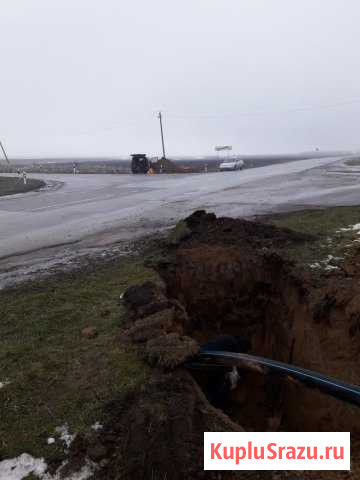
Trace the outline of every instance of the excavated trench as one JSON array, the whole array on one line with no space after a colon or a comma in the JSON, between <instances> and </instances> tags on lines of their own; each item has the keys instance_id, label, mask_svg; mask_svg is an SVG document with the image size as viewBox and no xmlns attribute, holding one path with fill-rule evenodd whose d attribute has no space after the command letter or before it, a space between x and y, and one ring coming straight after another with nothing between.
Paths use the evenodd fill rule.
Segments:
<instances>
[{"instance_id":1,"label":"excavated trench","mask_svg":"<svg viewBox=\"0 0 360 480\"><path fill-rule=\"evenodd\" d=\"M351 431L354 450L352 466L354 478L360 473L359 452L360 422L358 408L281 377L251 372L246 374L242 383L234 392L223 411L212 407L202 390L206 375L190 373L183 368L184 361L194 356L202 345L222 334L241 336L251 341L251 353L321 372L354 384L360 384L360 364L358 360L360 345L360 270L355 257L343 277L330 277L319 286L283 257L283 248L295 242L310 241L309 237L260 223L222 218L203 212L196 212L178 226L160 255L148 260L157 270L164 282L164 289L151 284L132 287L126 292L124 300L128 313L128 321L123 330L121 341L130 348L135 348L138 353L152 368L150 381L121 405L112 406L113 422L104 433L101 442L106 444L112 459L98 478L172 478L177 479L218 478L216 473L204 472L202 465L202 436L204 431L238 431L242 429L260 431ZM224 472L222 479L243 478L274 478L271 472ZM299 472L301 478L343 478L334 476ZM298 478L296 472L279 474L276 478Z\"/></svg>"},{"instance_id":2,"label":"excavated trench","mask_svg":"<svg viewBox=\"0 0 360 480\"><path fill-rule=\"evenodd\" d=\"M294 265L283 258L280 248L292 242L302 242L309 239L293 232L276 229L268 225L229 219L217 219L212 215L199 212L186 220L191 232L177 245L172 263L159 263L158 270L166 285L168 297L177 299L184 307L191 321L186 333L202 344L221 334L238 335L251 341L251 353L321 372L355 384L360 384L359 344L358 335L353 335L358 325L359 313L348 314L349 307L343 297L338 301L340 290L329 292L326 287L321 291L313 287L310 281L294 269ZM230 411L232 419L246 429L265 431L270 429L313 431L344 430L359 433L360 422L357 408L303 386L295 384L273 375L248 374L244 383L233 395ZM351 304L357 304L350 294Z\"/></svg>"}]
</instances>

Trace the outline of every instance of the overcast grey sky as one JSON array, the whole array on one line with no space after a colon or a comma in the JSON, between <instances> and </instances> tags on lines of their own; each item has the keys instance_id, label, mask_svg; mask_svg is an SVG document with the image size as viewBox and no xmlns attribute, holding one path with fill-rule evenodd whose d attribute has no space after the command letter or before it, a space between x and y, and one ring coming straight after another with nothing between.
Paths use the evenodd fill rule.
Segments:
<instances>
[{"instance_id":1,"label":"overcast grey sky","mask_svg":"<svg viewBox=\"0 0 360 480\"><path fill-rule=\"evenodd\" d=\"M0 53L1 57L0 94L0 135L11 156L24 155L124 155L138 151L160 154L160 142L156 110L163 110L168 156L183 154L211 154L215 145L230 144L240 153L292 152L315 149L356 149L360 147L359 117L360 111L360 2L355 0L30 0L2 0L0 20Z\"/></svg>"}]
</instances>

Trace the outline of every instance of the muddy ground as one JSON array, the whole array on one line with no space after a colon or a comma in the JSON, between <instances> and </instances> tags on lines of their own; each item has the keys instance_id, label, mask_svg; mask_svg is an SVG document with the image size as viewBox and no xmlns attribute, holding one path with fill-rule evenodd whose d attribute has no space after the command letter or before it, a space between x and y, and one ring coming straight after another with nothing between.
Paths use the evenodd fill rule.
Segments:
<instances>
[{"instance_id":1,"label":"muddy ground","mask_svg":"<svg viewBox=\"0 0 360 480\"><path fill-rule=\"evenodd\" d=\"M123 299L129 315L118 341L137 353L152 369L149 381L130 394L125 402L115 402L108 406L113 420L102 431L89 437L78 436L73 446L73 457L76 461L87 456L101 465L95 476L100 479L158 479L333 478L359 478L360 472L360 419L357 408L320 393L272 375L248 374L240 387L232 393L229 403L222 409L213 408L204 392L204 377L191 375L182 364L197 352L202 344L220 334L239 335L251 341L251 353L295 364L356 384L360 384L360 366L358 359L360 344L360 250L348 259L341 270L316 276L287 259L284 252L289 245L311 241L311 236L261 223L223 218L200 211L180 223L172 233L145 262L157 270L163 280L163 288L149 282L128 289ZM320 472L214 472L203 472L203 431L242 431L350 431L352 443L352 473Z\"/></svg>"}]
</instances>

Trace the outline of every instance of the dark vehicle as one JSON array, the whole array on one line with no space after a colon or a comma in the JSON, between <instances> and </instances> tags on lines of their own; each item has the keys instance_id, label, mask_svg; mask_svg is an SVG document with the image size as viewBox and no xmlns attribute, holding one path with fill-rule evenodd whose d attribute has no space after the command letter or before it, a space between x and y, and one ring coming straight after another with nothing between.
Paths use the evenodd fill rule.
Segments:
<instances>
[{"instance_id":1,"label":"dark vehicle","mask_svg":"<svg viewBox=\"0 0 360 480\"><path fill-rule=\"evenodd\" d=\"M146 155L147 154L133 154L131 155L132 159L131 166L132 173L137 174L145 174L149 171L150 167L151 167L150 162Z\"/></svg>"}]
</instances>

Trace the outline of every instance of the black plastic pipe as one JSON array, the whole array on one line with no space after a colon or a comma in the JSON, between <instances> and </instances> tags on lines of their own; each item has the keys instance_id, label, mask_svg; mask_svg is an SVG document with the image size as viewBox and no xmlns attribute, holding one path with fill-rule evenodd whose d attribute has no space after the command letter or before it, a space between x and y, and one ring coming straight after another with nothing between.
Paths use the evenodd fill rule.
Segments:
<instances>
[{"instance_id":1,"label":"black plastic pipe","mask_svg":"<svg viewBox=\"0 0 360 480\"><path fill-rule=\"evenodd\" d=\"M192 361L185 363L185 366L190 369L201 370L215 370L220 367L227 368L235 366L249 370L253 370L260 367L274 371L279 374L285 376L295 379L310 387L317 388L323 392L334 397L358 406L360 406L360 387L356 385L350 384L319 373L289 364L262 357L240 353L221 351L205 351L198 354Z\"/></svg>"}]
</instances>

